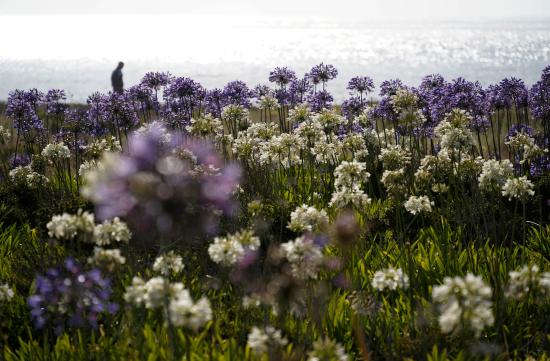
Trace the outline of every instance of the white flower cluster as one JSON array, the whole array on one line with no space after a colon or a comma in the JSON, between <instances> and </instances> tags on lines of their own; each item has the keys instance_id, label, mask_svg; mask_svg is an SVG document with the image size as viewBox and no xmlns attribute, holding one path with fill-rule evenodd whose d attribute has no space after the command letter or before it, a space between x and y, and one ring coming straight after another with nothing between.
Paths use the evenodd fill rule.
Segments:
<instances>
[{"instance_id":1,"label":"white flower cluster","mask_svg":"<svg viewBox=\"0 0 550 361\"><path fill-rule=\"evenodd\" d=\"M51 163L54 161L70 158L71 153L68 147L62 142L58 143L50 143L42 150L41 154L47 161Z\"/></svg>"},{"instance_id":2,"label":"white flower cluster","mask_svg":"<svg viewBox=\"0 0 550 361\"><path fill-rule=\"evenodd\" d=\"M88 263L93 264L101 268L105 269L112 270L118 266L126 263L126 259L121 254L120 249L104 249L99 247L95 247L94 252L92 256L88 258Z\"/></svg>"},{"instance_id":3,"label":"white flower cluster","mask_svg":"<svg viewBox=\"0 0 550 361\"><path fill-rule=\"evenodd\" d=\"M459 153L463 152L465 155L469 149L474 145L473 133L467 127L471 121L471 117L466 111L459 109L453 109L447 116L444 121L440 122L434 129L434 133L440 140L440 148Z\"/></svg>"},{"instance_id":4,"label":"white flower cluster","mask_svg":"<svg viewBox=\"0 0 550 361\"><path fill-rule=\"evenodd\" d=\"M324 109L317 113L314 117L316 121L320 123L323 128L327 131L334 131L338 129L338 127L346 122L346 119L342 116L336 113L332 110Z\"/></svg>"},{"instance_id":5,"label":"white flower cluster","mask_svg":"<svg viewBox=\"0 0 550 361\"><path fill-rule=\"evenodd\" d=\"M363 159L368 156L368 152L365 140L362 135L363 134L351 132L342 137L341 145L337 150L351 154L351 157L355 159Z\"/></svg>"},{"instance_id":6,"label":"white flower cluster","mask_svg":"<svg viewBox=\"0 0 550 361\"><path fill-rule=\"evenodd\" d=\"M240 105L231 104L226 106L222 109L222 118L224 119L228 119L239 122L239 121L243 121L247 120L249 116L249 112L245 107Z\"/></svg>"},{"instance_id":7,"label":"white flower cluster","mask_svg":"<svg viewBox=\"0 0 550 361\"><path fill-rule=\"evenodd\" d=\"M370 199L366 193L362 190L361 185L364 182L369 179L370 175L365 169L365 163L354 161L349 162L344 160L334 171L335 179L335 190L332 195L330 203L329 203L331 207L342 208L352 205L359 209L363 208L370 203Z\"/></svg>"},{"instance_id":8,"label":"white flower cluster","mask_svg":"<svg viewBox=\"0 0 550 361\"><path fill-rule=\"evenodd\" d=\"M48 235L59 240L71 240L77 237L77 235L82 238L83 241L88 242L94 241L92 236L95 228L94 218L94 214L79 209L77 214L71 215L73 214L64 213L61 215L54 215L49 223L47 223Z\"/></svg>"},{"instance_id":9,"label":"white flower cluster","mask_svg":"<svg viewBox=\"0 0 550 361\"><path fill-rule=\"evenodd\" d=\"M519 163L522 164L544 154L549 151L546 149L541 149L536 143L534 138L523 132L518 132L517 134L511 137L505 141L505 144L511 147L522 151L522 159Z\"/></svg>"},{"instance_id":10,"label":"white flower cluster","mask_svg":"<svg viewBox=\"0 0 550 361\"><path fill-rule=\"evenodd\" d=\"M409 277L405 274L401 268L397 268L389 267L389 268L378 271L374 273L373 278L371 282L372 287L380 291L388 290L407 289L409 286Z\"/></svg>"},{"instance_id":11,"label":"white flower cluster","mask_svg":"<svg viewBox=\"0 0 550 361\"><path fill-rule=\"evenodd\" d=\"M106 220L101 223L94 228L94 241L96 245L102 246L109 245L116 242L121 243L128 243L132 235L130 230L126 223L121 221L118 217L116 217L110 220Z\"/></svg>"},{"instance_id":12,"label":"white flower cluster","mask_svg":"<svg viewBox=\"0 0 550 361\"><path fill-rule=\"evenodd\" d=\"M345 350L342 345L338 343L327 338L323 339L320 339L314 342L313 346L313 350L308 353L308 357L307 361L348 361L349 357L345 352Z\"/></svg>"},{"instance_id":13,"label":"white flower cluster","mask_svg":"<svg viewBox=\"0 0 550 361\"><path fill-rule=\"evenodd\" d=\"M79 168L78 172L79 176L84 177L85 177L87 173L95 169L97 169L103 167L101 162L91 159L93 160L87 160L82 163Z\"/></svg>"},{"instance_id":14,"label":"white flower cluster","mask_svg":"<svg viewBox=\"0 0 550 361\"><path fill-rule=\"evenodd\" d=\"M148 134L153 131L160 132L159 143L165 145L170 143L172 139L172 135L167 128L163 122L158 120L156 120L149 123L143 125L134 132L134 135L138 137L140 136L144 136Z\"/></svg>"},{"instance_id":15,"label":"white flower cluster","mask_svg":"<svg viewBox=\"0 0 550 361\"><path fill-rule=\"evenodd\" d=\"M502 188L502 195L510 200L513 198L523 200L535 194L534 189L533 191L534 186L532 182L524 176L517 178L508 178Z\"/></svg>"},{"instance_id":16,"label":"white flower cluster","mask_svg":"<svg viewBox=\"0 0 550 361\"><path fill-rule=\"evenodd\" d=\"M193 118L190 121L190 125L186 126L186 130L192 135L198 137L206 138L210 136L215 136L220 135L223 131L223 126L221 120L217 119L210 115L204 115L206 116L197 119Z\"/></svg>"},{"instance_id":17,"label":"white flower cluster","mask_svg":"<svg viewBox=\"0 0 550 361\"><path fill-rule=\"evenodd\" d=\"M473 330L477 337L485 327L493 325L494 321L494 317L492 311L491 295L492 291L490 287L484 283L481 277L468 273L465 278L459 277L446 277L443 284L432 288L432 299L439 305L439 309L441 313L438 320L442 332L446 333L463 331L464 327Z\"/></svg>"},{"instance_id":18,"label":"white flower cluster","mask_svg":"<svg viewBox=\"0 0 550 361\"><path fill-rule=\"evenodd\" d=\"M172 274L176 274L182 271L184 267L182 257L178 255L173 251L169 252L161 255L156 258L153 265L153 270L160 273L164 276L168 276Z\"/></svg>"},{"instance_id":19,"label":"white flower cluster","mask_svg":"<svg viewBox=\"0 0 550 361\"><path fill-rule=\"evenodd\" d=\"M19 166L9 171L9 176L11 180L17 183L25 184L29 187L32 188L36 187L41 184L47 183L49 180L45 176L33 171L31 164L24 166Z\"/></svg>"},{"instance_id":20,"label":"white flower cluster","mask_svg":"<svg viewBox=\"0 0 550 361\"><path fill-rule=\"evenodd\" d=\"M288 340L282 336L281 331L269 326L263 330L255 326L254 326L248 336L247 345L254 354L259 356L265 354L270 350L277 349L284 346L288 344Z\"/></svg>"},{"instance_id":21,"label":"white flower cluster","mask_svg":"<svg viewBox=\"0 0 550 361\"><path fill-rule=\"evenodd\" d=\"M310 150L311 154L315 156L315 161L320 164L328 164L335 165L338 161L338 156L341 150L342 145L336 138L331 141L326 138L328 137L323 137L318 140Z\"/></svg>"},{"instance_id":22,"label":"white flower cluster","mask_svg":"<svg viewBox=\"0 0 550 361\"><path fill-rule=\"evenodd\" d=\"M259 159L262 164L267 165L281 166L285 168L288 168L294 164L298 164L300 161L300 149L302 149L302 141L297 135L293 134L284 133L273 137L268 141L261 143L260 150L260 157Z\"/></svg>"},{"instance_id":23,"label":"white flower cluster","mask_svg":"<svg viewBox=\"0 0 550 361\"><path fill-rule=\"evenodd\" d=\"M10 288L8 284L0 284L0 301L3 302L11 300L14 296L14 291Z\"/></svg>"},{"instance_id":24,"label":"white flower cluster","mask_svg":"<svg viewBox=\"0 0 550 361\"><path fill-rule=\"evenodd\" d=\"M295 232L314 232L322 229L329 223L329 219L325 210L324 209L318 210L314 207L304 204L296 208L291 214L291 219L287 227L291 230Z\"/></svg>"},{"instance_id":25,"label":"white flower cluster","mask_svg":"<svg viewBox=\"0 0 550 361\"><path fill-rule=\"evenodd\" d=\"M425 213L431 213L434 202L430 200L427 196L410 196L408 200L404 204L405 209L409 212L414 215L424 212Z\"/></svg>"},{"instance_id":26,"label":"white flower cluster","mask_svg":"<svg viewBox=\"0 0 550 361\"><path fill-rule=\"evenodd\" d=\"M243 231L228 235L225 237L216 237L209 247L208 250L209 255L213 262L226 266L231 266L240 261L247 252L257 250L260 246L260 239L254 235L252 231L245 230Z\"/></svg>"},{"instance_id":27,"label":"white flower cluster","mask_svg":"<svg viewBox=\"0 0 550 361\"><path fill-rule=\"evenodd\" d=\"M485 160L482 166L482 171L478 179L480 189L485 190L490 190L496 187L500 188L505 184L506 180L513 176L513 166L511 162L507 159L500 161L493 159Z\"/></svg>"},{"instance_id":28,"label":"white flower cluster","mask_svg":"<svg viewBox=\"0 0 550 361\"><path fill-rule=\"evenodd\" d=\"M259 100L258 101L258 108L263 109L271 109L278 108L279 106L278 100L272 96L268 94L268 95L261 96Z\"/></svg>"},{"instance_id":29,"label":"white flower cluster","mask_svg":"<svg viewBox=\"0 0 550 361\"><path fill-rule=\"evenodd\" d=\"M171 323L177 327L185 327L195 332L212 319L212 311L208 299L203 297L196 302L194 302L190 294L189 290L185 289L182 283L171 283L162 277L156 277L152 278L146 282L142 279L138 277L134 277L132 281L132 285L127 287L124 297L125 301L138 307L144 306L148 309L155 309L167 306L166 312Z\"/></svg>"},{"instance_id":30,"label":"white flower cluster","mask_svg":"<svg viewBox=\"0 0 550 361\"><path fill-rule=\"evenodd\" d=\"M314 243L313 240L304 236L301 236L292 241L281 244L281 249L285 258L287 259L291 266L291 270L294 277L301 279L316 279L320 268L323 262L323 255L322 248Z\"/></svg>"},{"instance_id":31,"label":"white flower cluster","mask_svg":"<svg viewBox=\"0 0 550 361\"><path fill-rule=\"evenodd\" d=\"M386 170L397 170L405 167L410 164L411 160L411 156L409 152L401 147L400 145L388 145L390 146L381 149L381 153L378 157L383 164L383 168Z\"/></svg>"},{"instance_id":32,"label":"white flower cluster","mask_svg":"<svg viewBox=\"0 0 550 361\"><path fill-rule=\"evenodd\" d=\"M535 297L540 296L544 298L550 295L550 272L541 272L538 266L534 265L530 266L524 266L518 271L513 271L509 272L510 279L508 288L506 292L507 297L515 299L520 299L529 294L535 295Z\"/></svg>"},{"instance_id":33,"label":"white flower cluster","mask_svg":"<svg viewBox=\"0 0 550 361\"><path fill-rule=\"evenodd\" d=\"M382 184L384 185L388 192L389 196L399 198L407 193L405 171L404 167L396 170L385 170L382 175L381 180Z\"/></svg>"},{"instance_id":34,"label":"white flower cluster","mask_svg":"<svg viewBox=\"0 0 550 361\"><path fill-rule=\"evenodd\" d=\"M113 136L110 136L105 138L95 140L86 146L84 147L85 153L93 159L97 159L101 157L104 152L121 152L122 148L119 141Z\"/></svg>"},{"instance_id":35,"label":"white flower cluster","mask_svg":"<svg viewBox=\"0 0 550 361\"><path fill-rule=\"evenodd\" d=\"M412 107L416 106L418 100L418 96L412 91L406 88L401 88L396 91L396 93L390 97L390 102L395 112L399 113L402 110L406 110Z\"/></svg>"}]
</instances>

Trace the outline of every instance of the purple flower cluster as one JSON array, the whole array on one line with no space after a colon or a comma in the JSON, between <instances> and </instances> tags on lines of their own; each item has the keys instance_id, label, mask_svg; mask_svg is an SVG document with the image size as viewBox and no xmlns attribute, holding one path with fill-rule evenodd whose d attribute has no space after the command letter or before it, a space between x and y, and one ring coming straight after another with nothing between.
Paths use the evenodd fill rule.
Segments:
<instances>
[{"instance_id":1,"label":"purple flower cluster","mask_svg":"<svg viewBox=\"0 0 550 361\"><path fill-rule=\"evenodd\" d=\"M550 129L550 65L543 70L542 75L540 80L533 85L529 93L529 103L532 115L536 120L544 121L545 127Z\"/></svg>"},{"instance_id":2,"label":"purple flower cluster","mask_svg":"<svg viewBox=\"0 0 550 361\"><path fill-rule=\"evenodd\" d=\"M311 82L316 85L322 83L324 89L324 85L329 81L336 78L338 74L338 71L333 65L329 64L320 63L312 68L307 75Z\"/></svg>"},{"instance_id":3,"label":"purple flower cluster","mask_svg":"<svg viewBox=\"0 0 550 361\"><path fill-rule=\"evenodd\" d=\"M240 105L248 108L251 104L250 100L253 96L253 92L251 92L246 84L242 81L236 80L237 81L232 81L227 84L226 85L223 90L224 105L228 105L231 104L236 105Z\"/></svg>"},{"instance_id":4,"label":"purple flower cluster","mask_svg":"<svg viewBox=\"0 0 550 361\"><path fill-rule=\"evenodd\" d=\"M45 104L47 114L60 114L64 112L67 107L67 104L63 103L66 99L66 95L64 90L56 89L50 89L45 95L43 99L43 103Z\"/></svg>"},{"instance_id":5,"label":"purple flower cluster","mask_svg":"<svg viewBox=\"0 0 550 361\"><path fill-rule=\"evenodd\" d=\"M188 236L202 228L208 232L215 232L218 211L229 215L234 209L232 195L240 176L240 169L235 165L224 165L220 156L202 142L195 142L181 134L169 133L160 123L152 123L147 131L133 134L129 138L127 152L116 155L116 159L111 160L100 173L97 180L90 183L88 193L95 204L98 217L104 219L117 216L125 218L135 231L136 237L148 242L155 241L156 236L161 235L164 240L173 236L178 240L183 234Z\"/></svg>"},{"instance_id":6,"label":"purple flower cluster","mask_svg":"<svg viewBox=\"0 0 550 361\"><path fill-rule=\"evenodd\" d=\"M329 92L325 90L321 90L314 93L310 94L308 101L310 105L311 111L318 112L324 109L330 108L334 99Z\"/></svg>"},{"instance_id":7,"label":"purple flower cluster","mask_svg":"<svg viewBox=\"0 0 550 361\"><path fill-rule=\"evenodd\" d=\"M40 132L44 129L43 123L38 116L37 111L38 106L43 97L42 93L35 89L32 89L27 91L17 90L10 92L8 97L6 109L6 116L12 119L15 128L25 136L28 133L34 130Z\"/></svg>"},{"instance_id":8,"label":"purple flower cluster","mask_svg":"<svg viewBox=\"0 0 550 361\"><path fill-rule=\"evenodd\" d=\"M298 104L303 103L306 99L307 95L313 91L313 86L307 77L302 78L304 79L296 79L291 82L289 88L291 99L292 104Z\"/></svg>"},{"instance_id":9,"label":"purple flower cluster","mask_svg":"<svg viewBox=\"0 0 550 361\"><path fill-rule=\"evenodd\" d=\"M157 91L169 84L171 77L170 73L156 72L147 72L141 80L141 84L149 88L149 89Z\"/></svg>"},{"instance_id":10,"label":"purple flower cluster","mask_svg":"<svg viewBox=\"0 0 550 361\"><path fill-rule=\"evenodd\" d=\"M374 82L371 77L363 76L359 76L353 78L348 82L347 89L358 93L362 96L364 92L365 94L371 93L374 88Z\"/></svg>"},{"instance_id":11,"label":"purple flower cluster","mask_svg":"<svg viewBox=\"0 0 550 361\"><path fill-rule=\"evenodd\" d=\"M79 263L69 257L62 267L54 268L47 271L45 275L38 275L36 279L36 293L27 299L31 310L31 318L36 328L41 329L47 326L53 326L56 334L60 334L66 327L84 327L88 326L97 329L100 314L114 314L118 309L118 305L109 301L112 291L109 279L103 277L98 269L93 269L89 271L84 271Z\"/></svg>"},{"instance_id":12,"label":"purple flower cluster","mask_svg":"<svg viewBox=\"0 0 550 361\"><path fill-rule=\"evenodd\" d=\"M272 71L270 72L269 77L269 81L275 83L281 87L282 88L284 87L292 81L296 79L296 75L294 71L291 70L286 67L277 67Z\"/></svg>"}]
</instances>

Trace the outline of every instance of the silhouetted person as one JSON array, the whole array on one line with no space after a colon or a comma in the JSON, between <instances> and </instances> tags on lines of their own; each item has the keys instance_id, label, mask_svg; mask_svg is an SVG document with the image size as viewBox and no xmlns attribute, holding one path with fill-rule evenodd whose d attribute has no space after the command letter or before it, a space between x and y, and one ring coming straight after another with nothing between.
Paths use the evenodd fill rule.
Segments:
<instances>
[{"instance_id":1,"label":"silhouetted person","mask_svg":"<svg viewBox=\"0 0 550 361\"><path fill-rule=\"evenodd\" d=\"M117 68L112 72L111 79L113 90L114 92L119 93L123 93L123 78L122 71L121 71L124 65L124 63L123 62L119 62Z\"/></svg>"}]
</instances>

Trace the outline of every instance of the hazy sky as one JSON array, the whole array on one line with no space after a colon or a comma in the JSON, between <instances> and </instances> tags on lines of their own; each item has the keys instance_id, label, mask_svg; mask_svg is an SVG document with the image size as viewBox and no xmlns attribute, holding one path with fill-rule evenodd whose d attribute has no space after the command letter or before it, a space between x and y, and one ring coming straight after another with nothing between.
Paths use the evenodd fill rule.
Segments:
<instances>
[{"instance_id":1,"label":"hazy sky","mask_svg":"<svg viewBox=\"0 0 550 361\"><path fill-rule=\"evenodd\" d=\"M259 14L266 15L300 17L333 17L338 19L349 18L356 20L397 19L445 19L505 18L550 17L550 0L268 0L110 0L0 0L0 14L91 13L194 13L239 14L252 15Z\"/></svg>"}]
</instances>

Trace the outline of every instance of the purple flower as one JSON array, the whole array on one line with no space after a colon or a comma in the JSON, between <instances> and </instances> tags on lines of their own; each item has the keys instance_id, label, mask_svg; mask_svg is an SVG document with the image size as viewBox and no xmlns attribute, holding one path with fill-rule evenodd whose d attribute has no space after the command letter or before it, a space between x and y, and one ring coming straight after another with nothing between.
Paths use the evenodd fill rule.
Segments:
<instances>
[{"instance_id":1,"label":"purple flower","mask_svg":"<svg viewBox=\"0 0 550 361\"><path fill-rule=\"evenodd\" d=\"M534 129L531 127L525 124L513 124L505 137L505 141L509 141L510 139L511 138L517 136L517 135L522 133L529 136L530 137L534 137L535 133Z\"/></svg>"},{"instance_id":2,"label":"purple flower","mask_svg":"<svg viewBox=\"0 0 550 361\"><path fill-rule=\"evenodd\" d=\"M507 107L511 107L513 105L517 107L523 107L527 106L528 100L528 92L527 88L522 80L513 77L509 79L508 78L504 79L500 82L499 87L501 94L500 96L507 106Z\"/></svg>"},{"instance_id":3,"label":"purple flower","mask_svg":"<svg viewBox=\"0 0 550 361\"><path fill-rule=\"evenodd\" d=\"M363 76L359 76L353 78L348 82L347 89L356 92L358 92L361 96L362 98L363 93L369 94L374 88L374 82L371 77Z\"/></svg>"},{"instance_id":4,"label":"purple flower","mask_svg":"<svg viewBox=\"0 0 550 361\"><path fill-rule=\"evenodd\" d=\"M41 132L45 128L37 114L37 109L39 101L42 99L42 94L35 89L32 89L28 91L16 90L9 93L6 109L6 116L13 120L13 126L20 132L22 132L23 136L28 136L31 131Z\"/></svg>"},{"instance_id":5,"label":"purple flower","mask_svg":"<svg viewBox=\"0 0 550 361\"><path fill-rule=\"evenodd\" d=\"M317 65L312 68L307 76L312 82L312 83L316 85L322 83L324 89L324 86L328 81L336 78L338 74L338 70L333 66L334 65L321 63L322 64Z\"/></svg>"},{"instance_id":6,"label":"purple flower","mask_svg":"<svg viewBox=\"0 0 550 361\"><path fill-rule=\"evenodd\" d=\"M253 95L245 83L237 80L228 83L224 88L222 93L225 101L225 105L233 104L236 105L241 105L249 108L251 104L250 99Z\"/></svg>"},{"instance_id":7,"label":"purple flower","mask_svg":"<svg viewBox=\"0 0 550 361\"><path fill-rule=\"evenodd\" d=\"M28 154L24 153L19 153L17 154L12 154L9 159L9 164L11 164L14 168L20 166L24 166L28 165L31 161L31 157Z\"/></svg>"},{"instance_id":8,"label":"purple flower","mask_svg":"<svg viewBox=\"0 0 550 361\"><path fill-rule=\"evenodd\" d=\"M289 88L290 96L292 104L296 104L303 103L306 99L306 95L313 90L313 86L307 77L302 78L304 79L296 79L291 82Z\"/></svg>"},{"instance_id":9,"label":"purple flower","mask_svg":"<svg viewBox=\"0 0 550 361\"><path fill-rule=\"evenodd\" d=\"M158 91L162 87L166 86L170 82L171 76L167 71L166 73L160 72L147 72L141 80L141 84L147 87L152 90Z\"/></svg>"},{"instance_id":10,"label":"purple flower","mask_svg":"<svg viewBox=\"0 0 550 361\"><path fill-rule=\"evenodd\" d=\"M78 328L88 326L95 329L98 327L98 320L101 314L115 314L119 307L114 303L108 302L112 291L109 279L103 278L100 271L96 269L88 271L83 271L81 265L72 258L67 258L63 267L54 268L47 271L45 275L38 275L36 279L36 287L35 294L29 297L28 304L31 309L31 318L36 328L41 329L47 326L53 326L56 334L60 334L67 327L74 327Z\"/></svg>"},{"instance_id":11,"label":"purple flower","mask_svg":"<svg viewBox=\"0 0 550 361\"><path fill-rule=\"evenodd\" d=\"M269 77L269 81L277 84L282 88L284 87L292 81L296 79L296 76L295 72L291 70L286 67L277 67L272 71L270 72Z\"/></svg>"},{"instance_id":12,"label":"purple flower","mask_svg":"<svg viewBox=\"0 0 550 361\"><path fill-rule=\"evenodd\" d=\"M235 206L231 196L240 176L240 169L234 165L225 165L219 155L203 142L196 142L178 133L169 133L159 122L150 124L147 131L133 134L129 138L127 152L115 155L116 158L105 164L105 168L99 171L97 179L93 182L88 183L88 188L85 192L95 204L97 217L104 219L117 216L125 218L135 232L136 238L149 242L159 238L166 240L173 236L172 241L180 240L184 234L189 242L202 230L213 232L217 223L218 211L231 215Z\"/></svg>"},{"instance_id":13,"label":"purple flower","mask_svg":"<svg viewBox=\"0 0 550 361\"><path fill-rule=\"evenodd\" d=\"M333 101L334 100L332 96L329 92L325 90L321 90L313 94L311 94L308 100L310 107L313 112L318 112L324 109L330 108Z\"/></svg>"},{"instance_id":14,"label":"purple flower","mask_svg":"<svg viewBox=\"0 0 550 361\"><path fill-rule=\"evenodd\" d=\"M364 105L361 98L357 96L349 98L342 103L341 109L343 116L349 119L351 119L356 116L357 116L362 113L364 109Z\"/></svg>"},{"instance_id":15,"label":"purple flower","mask_svg":"<svg viewBox=\"0 0 550 361\"><path fill-rule=\"evenodd\" d=\"M545 130L545 136L550 138L550 65L544 69L540 80L533 85L529 93L529 104L532 115L536 119L544 122Z\"/></svg>"},{"instance_id":16,"label":"purple flower","mask_svg":"<svg viewBox=\"0 0 550 361\"><path fill-rule=\"evenodd\" d=\"M257 99L261 98L263 96L271 94L272 92L268 85L259 84L255 86L252 91L252 96Z\"/></svg>"},{"instance_id":17,"label":"purple flower","mask_svg":"<svg viewBox=\"0 0 550 361\"><path fill-rule=\"evenodd\" d=\"M205 106L206 112L212 114L215 118L220 118L224 102L224 98L222 90L218 88L207 91L205 99Z\"/></svg>"},{"instance_id":18,"label":"purple flower","mask_svg":"<svg viewBox=\"0 0 550 361\"><path fill-rule=\"evenodd\" d=\"M279 88L281 89L276 89L274 92L274 96L277 100L279 104L279 105L283 106L284 105L289 105L291 101L291 96L290 92L283 88Z\"/></svg>"},{"instance_id":19,"label":"purple flower","mask_svg":"<svg viewBox=\"0 0 550 361\"><path fill-rule=\"evenodd\" d=\"M64 112L67 107L68 106L62 102L66 100L66 95L64 90L56 89L50 89L46 94L43 99L43 103L45 104L46 108L46 112L49 114L59 114Z\"/></svg>"},{"instance_id":20,"label":"purple flower","mask_svg":"<svg viewBox=\"0 0 550 361\"><path fill-rule=\"evenodd\" d=\"M386 80L381 83L379 95L383 97L384 96L388 96L395 95L397 91L398 90L405 87L401 80L397 79L389 79L391 80Z\"/></svg>"}]
</instances>

